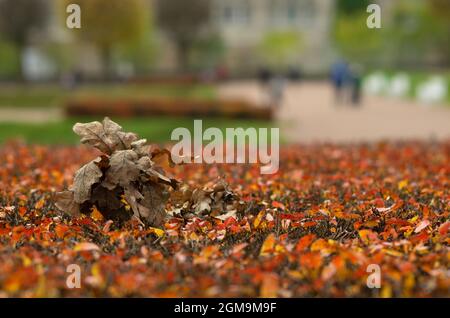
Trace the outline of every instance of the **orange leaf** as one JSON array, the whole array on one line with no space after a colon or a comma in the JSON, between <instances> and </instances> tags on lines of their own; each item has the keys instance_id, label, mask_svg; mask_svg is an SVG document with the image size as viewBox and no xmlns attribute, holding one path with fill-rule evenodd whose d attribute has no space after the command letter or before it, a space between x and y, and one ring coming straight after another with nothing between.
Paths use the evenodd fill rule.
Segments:
<instances>
[{"instance_id":1,"label":"orange leaf","mask_svg":"<svg viewBox=\"0 0 450 318\"><path fill-rule=\"evenodd\" d=\"M79 243L74 247L74 251L87 251L100 250L100 248L96 244L88 242L81 242L83 243Z\"/></svg>"},{"instance_id":2,"label":"orange leaf","mask_svg":"<svg viewBox=\"0 0 450 318\"><path fill-rule=\"evenodd\" d=\"M262 256L270 254L274 252L275 246L275 235L272 233L268 235L263 244L260 251L260 255Z\"/></svg>"},{"instance_id":3,"label":"orange leaf","mask_svg":"<svg viewBox=\"0 0 450 318\"><path fill-rule=\"evenodd\" d=\"M299 240L295 248L296 251L299 252L309 247L309 246L316 237L316 235L314 234L308 234L299 239Z\"/></svg>"},{"instance_id":4,"label":"orange leaf","mask_svg":"<svg viewBox=\"0 0 450 318\"><path fill-rule=\"evenodd\" d=\"M273 273L265 273L263 276L261 288L260 292L260 296L264 298L274 298L278 296L279 283L279 279L277 274Z\"/></svg>"},{"instance_id":5,"label":"orange leaf","mask_svg":"<svg viewBox=\"0 0 450 318\"><path fill-rule=\"evenodd\" d=\"M439 227L439 234L442 236L446 236L450 227L450 221L448 221L446 222Z\"/></svg>"}]
</instances>

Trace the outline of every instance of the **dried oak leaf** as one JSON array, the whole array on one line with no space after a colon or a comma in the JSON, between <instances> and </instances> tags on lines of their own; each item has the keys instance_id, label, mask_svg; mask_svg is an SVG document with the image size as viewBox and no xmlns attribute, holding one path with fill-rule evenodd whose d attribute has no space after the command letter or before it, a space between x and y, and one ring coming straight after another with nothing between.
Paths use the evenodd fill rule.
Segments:
<instances>
[{"instance_id":1,"label":"dried oak leaf","mask_svg":"<svg viewBox=\"0 0 450 318\"><path fill-rule=\"evenodd\" d=\"M123 132L122 127L106 117L102 123L96 121L84 124L78 123L73 128L74 132L82 137L81 142L97 148L104 153L101 156L87 164L76 172L73 185L69 191L58 195L58 207L69 212L90 214L94 205L106 219L128 220L133 213L138 219L152 226L161 226L166 215L165 206L168 200L167 185L176 190L178 184L177 180L167 177L163 169L156 166L152 159L151 148L144 139L138 139L136 134ZM164 151L160 151L166 155L171 154Z\"/></svg>"},{"instance_id":2,"label":"dried oak leaf","mask_svg":"<svg viewBox=\"0 0 450 318\"><path fill-rule=\"evenodd\" d=\"M163 170L155 166L153 162L148 156L145 156L140 158L137 162L138 167L144 175L143 181L147 181L149 180L155 182L162 183L170 186L174 189L178 188L178 183L179 183L176 179L167 177L163 174Z\"/></svg>"},{"instance_id":3,"label":"dried oak leaf","mask_svg":"<svg viewBox=\"0 0 450 318\"><path fill-rule=\"evenodd\" d=\"M61 210L71 214L75 216L79 215L80 211L79 209L79 205L74 199L74 192L72 191L63 191L55 194L55 204L57 208Z\"/></svg>"},{"instance_id":4,"label":"dried oak leaf","mask_svg":"<svg viewBox=\"0 0 450 318\"><path fill-rule=\"evenodd\" d=\"M211 206L213 203L212 199L207 191L200 189L195 189L192 194L191 200L192 204L192 208L194 209L195 214L203 214L209 212L211 212Z\"/></svg>"},{"instance_id":5,"label":"dried oak leaf","mask_svg":"<svg viewBox=\"0 0 450 318\"><path fill-rule=\"evenodd\" d=\"M108 118L107 116L102 123L95 121L88 123L78 123L74 125L73 130L76 134L82 137L81 141L83 144L87 144L94 147L107 154L111 155L114 151L131 149L131 146L138 138L136 134L122 131L122 127Z\"/></svg>"},{"instance_id":6,"label":"dried oak leaf","mask_svg":"<svg viewBox=\"0 0 450 318\"><path fill-rule=\"evenodd\" d=\"M124 187L128 185L129 183L137 180L140 174L140 170L137 164L138 156L133 150L123 150L114 152L110 158L109 162L110 166L105 175L105 180L101 183L104 187L110 190L114 189L118 185Z\"/></svg>"},{"instance_id":7,"label":"dried oak leaf","mask_svg":"<svg viewBox=\"0 0 450 318\"><path fill-rule=\"evenodd\" d=\"M165 207L168 198L168 194L163 185L151 182L145 185L141 193L137 188L132 185L125 188L124 193L126 199L133 211L135 216L149 224L156 226L161 226L163 223L166 216Z\"/></svg>"},{"instance_id":8,"label":"dried oak leaf","mask_svg":"<svg viewBox=\"0 0 450 318\"><path fill-rule=\"evenodd\" d=\"M171 203L175 205L174 211L178 211L180 206L186 215L194 214L197 215L203 215L207 214L216 217L224 214L230 216L232 212L235 214L241 208L238 196L231 191L227 183L222 180L220 180L210 188L206 187L202 189L195 189L191 191L187 185L182 185L179 190L171 192Z\"/></svg>"},{"instance_id":9,"label":"dried oak leaf","mask_svg":"<svg viewBox=\"0 0 450 318\"><path fill-rule=\"evenodd\" d=\"M145 139L140 139L131 143L131 149L140 157L148 157L150 153L151 146L147 144L147 140Z\"/></svg>"},{"instance_id":10,"label":"dried oak leaf","mask_svg":"<svg viewBox=\"0 0 450 318\"><path fill-rule=\"evenodd\" d=\"M140 218L141 214L140 211L140 207L138 201L143 199L143 196L134 185L130 184L124 190L124 195L126 200L131 207L133 211L133 213L135 217Z\"/></svg>"},{"instance_id":11,"label":"dried oak leaf","mask_svg":"<svg viewBox=\"0 0 450 318\"><path fill-rule=\"evenodd\" d=\"M141 205L148 209L140 209L141 216L145 218L148 223L158 226L162 225L166 215L165 209L165 205L168 199L168 193L163 185L155 183L148 183L144 188L142 192L144 198L141 202Z\"/></svg>"},{"instance_id":12,"label":"dried oak leaf","mask_svg":"<svg viewBox=\"0 0 450 318\"><path fill-rule=\"evenodd\" d=\"M91 189L92 185L98 182L102 176L102 172L96 163L101 162L101 158L100 157L85 165L76 172L73 185L71 189L74 193L74 201L80 204L90 199Z\"/></svg>"}]
</instances>

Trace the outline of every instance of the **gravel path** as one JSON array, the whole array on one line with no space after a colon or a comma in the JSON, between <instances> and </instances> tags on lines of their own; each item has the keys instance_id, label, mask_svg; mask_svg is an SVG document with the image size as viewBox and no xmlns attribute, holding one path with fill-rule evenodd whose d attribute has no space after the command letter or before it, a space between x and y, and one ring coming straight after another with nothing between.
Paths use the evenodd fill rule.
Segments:
<instances>
[{"instance_id":1,"label":"gravel path","mask_svg":"<svg viewBox=\"0 0 450 318\"><path fill-rule=\"evenodd\" d=\"M44 123L60 121L64 118L63 112L61 108L54 107L38 108L4 107L0 107L0 122L31 123Z\"/></svg>"},{"instance_id":2,"label":"gravel path","mask_svg":"<svg viewBox=\"0 0 450 318\"><path fill-rule=\"evenodd\" d=\"M393 99L381 97L365 96L361 108L355 108L344 105L340 106L334 105L332 88L326 82L305 82L300 84L289 84L286 88L284 101L277 112L278 124L288 141L309 143L310 142L340 142L377 141L385 139L397 140L416 139L420 140L433 138L441 140L450 138L450 107L442 105L436 106L422 105L413 101ZM261 103L265 101L265 93L256 82L236 82L222 85L219 90L221 95L227 97L241 97Z\"/></svg>"},{"instance_id":3,"label":"gravel path","mask_svg":"<svg viewBox=\"0 0 450 318\"><path fill-rule=\"evenodd\" d=\"M343 142L376 141L387 139L395 140L416 139L428 139L433 138L441 140L450 139L450 106L432 106L422 105L413 101L369 96L365 96L362 107L356 109L349 106L338 106L334 105L332 88L327 83L313 82L306 82L299 84L289 84L286 88L284 100L276 115L278 125L288 141L308 143L313 142ZM0 107L0 122L12 122L41 123L58 121L64 118L62 110L58 108L10 108ZM267 95L255 80L247 82L231 82L219 86L219 94L224 97L235 97L244 98L262 105L267 101Z\"/></svg>"}]
</instances>

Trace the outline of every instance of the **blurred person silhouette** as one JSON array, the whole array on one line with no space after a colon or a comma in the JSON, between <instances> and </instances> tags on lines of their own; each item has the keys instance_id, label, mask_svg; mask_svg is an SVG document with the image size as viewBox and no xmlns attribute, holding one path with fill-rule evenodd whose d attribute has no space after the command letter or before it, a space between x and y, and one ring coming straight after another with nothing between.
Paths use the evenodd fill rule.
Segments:
<instances>
[{"instance_id":1,"label":"blurred person silhouette","mask_svg":"<svg viewBox=\"0 0 450 318\"><path fill-rule=\"evenodd\" d=\"M60 78L60 83L63 88L69 90L73 90L75 89L81 84L82 80L82 74L78 69L74 69L76 70L69 71L62 74Z\"/></svg>"},{"instance_id":2,"label":"blurred person silhouette","mask_svg":"<svg viewBox=\"0 0 450 318\"><path fill-rule=\"evenodd\" d=\"M261 67L258 71L258 72L257 76L260 83L260 84L265 85L269 83L273 76L272 72L266 67Z\"/></svg>"},{"instance_id":3,"label":"blurred person silhouette","mask_svg":"<svg viewBox=\"0 0 450 318\"><path fill-rule=\"evenodd\" d=\"M274 109L276 109L280 108L283 101L284 93L286 82L283 76L279 75L277 75L270 79L268 87L268 91L270 100L270 107Z\"/></svg>"},{"instance_id":4,"label":"blurred person silhouette","mask_svg":"<svg viewBox=\"0 0 450 318\"><path fill-rule=\"evenodd\" d=\"M331 79L334 89L334 94L335 104L342 104L345 99L345 87L348 82L350 73L348 65L344 60L340 60L332 65L331 72Z\"/></svg>"},{"instance_id":5,"label":"blurred person silhouette","mask_svg":"<svg viewBox=\"0 0 450 318\"><path fill-rule=\"evenodd\" d=\"M287 71L287 77L290 81L295 82L300 82L302 78L302 71L299 67L291 66L290 66Z\"/></svg>"},{"instance_id":6,"label":"blurred person silhouette","mask_svg":"<svg viewBox=\"0 0 450 318\"><path fill-rule=\"evenodd\" d=\"M361 65L357 64L353 64L355 65L351 65L349 74L350 88L350 99L353 106L356 107L360 106L361 102L361 98L362 76L362 69Z\"/></svg>"}]
</instances>

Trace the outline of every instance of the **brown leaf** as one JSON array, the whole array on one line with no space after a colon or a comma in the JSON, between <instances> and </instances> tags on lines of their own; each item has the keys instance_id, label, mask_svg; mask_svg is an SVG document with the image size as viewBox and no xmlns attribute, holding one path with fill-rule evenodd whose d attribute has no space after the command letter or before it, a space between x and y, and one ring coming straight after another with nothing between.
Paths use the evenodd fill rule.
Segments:
<instances>
[{"instance_id":1,"label":"brown leaf","mask_svg":"<svg viewBox=\"0 0 450 318\"><path fill-rule=\"evenodd\" d=\"M171 194L171 201L175 204L179 205L183 205L184 203L189 201L192 197L192 191L187 184L183 184L180 188L175 191L174 190Z\"/></svg>"},{"instance_id":2,"label":"brown leaf","mask_svg":"<svg viewBox=\"0 0 450 318\"><path fill-rule=\"evenodd\" d=\"M135 216L139 219L153 226L162 226L166 214L165 209L165 205L167 201L167 195L163 186L155 183L149 183L143 190L141 194L135 187L131 185L125 188L125 198L132 208Z\"/></svg>"},{"instance_id":3,"label":"brown leaf","mask_svg":"<svg viewBox=\"0 0 450 318\"><path fill-rule=\"evenodd\" d=\"M60 210L71 214L75 216L79 215L79 205L75 202L74 197L74 192L72 191L63 191L61 192L57 192L55 195L55 204Z\"/></svg>"},{"instance_id":4,"label":"brown leaf","mask_svg":"<svg viewBox=\"0 0 450 318\"><path fill-rule=\"evenodd\" d=\"M137 154L132 150L122 150L114 153L110 158L110 168L106 171L105 179L102 184L105 187L111 190L115 188L118 184L125 188L130 182L137 180L140 172L139 168L136 163L138 159Z\"/></svg>"},{"instance_id":5,"label":"brown leaf","mask_svg":"<svg viewBox=\"0 0 450 318\"><path fill-rule=\"evenodd\" d=\"M111 154L116 150L122 150L131 149L131 144L139 138L133 133L123 132L121 126L111 120L106 116L102 123L95 121L88 123L78 123L74 125L73 130L76 134L83 138L81 140L82 144L87 144L94 147L107 154Z\"/></svg>"},{"instance_id":6,"label":"brown leaf","mask_svg":"<svg viewBox=\"0 0 450 318\"><path fill-rule=\"evenodd\" d=\"M165 209L165 205L168 199L168 194L164 187L158 184L154 183L150 183L143 188L142 194L144 198L141 202L142 207L139 207L140 215L146 220L148 224L152 224L154 226L162 226L163 222L166 215Z\"/></svg>"},{"instance_id":7,"label":"brown leaf","mask_svg":"<svg viewBox=\"0 0 450 318\"><path fill-rule=\"evenodd\" d=\"M192 194L192 207L194 210L196 214L202 214L206 212L210 212L211 210L212 199L209 195L209 193L201 189L195 189Z\"/></svg>"},{"instance_id":8,"label":"brown leaf","mask_svg":"<svg viewBox=\"0 0 450 318\"><path fill-rule=\"evenodd\" d=\"M163 183L170 186L175 189L178 187L178 183L179 183L176 179L170 178L164 175L154 168L154 165L152 161L148 156L143 156L145 157L142 157L138 160L137 165L140 170L145 173L147 177L148 178L144 181L147 181L149 177L151 181L159 183Z\"/></svg>"},{"instance_id":9,"label":"brown leaf","mask_svg":"<svg viewBox=\"0 0 450 318\"><path fill-rule=\"evenodd\" d=\"M151 152L151 160L160 166L164 167L168 166L172 167L176 165L174 161L172 160L172 156L170 151L166 149L162 149L155 147L154 146Z\"/></svg>"},{"instance_id":10,"label":"brown leaf","mask_svg":"<svg viewBox=\"0 0 450 318\"><path fill-rule=\"evenodd\" d=\"M131 149L135 151L138 155L140 157L145 157L149 159L150 150L151 146L147 144L147 140L145 139L140 139L131 143Z\"/></svg>"},{"instance_id":11,"label":"brown leaf","mask_svg":"<svg viewBox=\"0 0 450 318\"><path fill-rule=\"evenodd\" d=\"M139 200L143 199L143 198L142 194L131 184L124 188L124 195L126 200L131 207L133 211L134 216L138 218L140 218L140 213L138 201Z\"/></svg>"},{"instance_id":12,"label":"brown leaf","mask_svg":"<svg viewBox=\"0 0 450 318\"><path fill-rule=\"evenodd\" d=\"M71 190L73 190L74 194L74 201L81 204L86 201L90 198L91 189L92 185L98 182L102 176L102 172L95 162L97 162L102 159L98 158L80 168L76 173L74 178L74 182Z\"/></svg>"}]
</instances>

